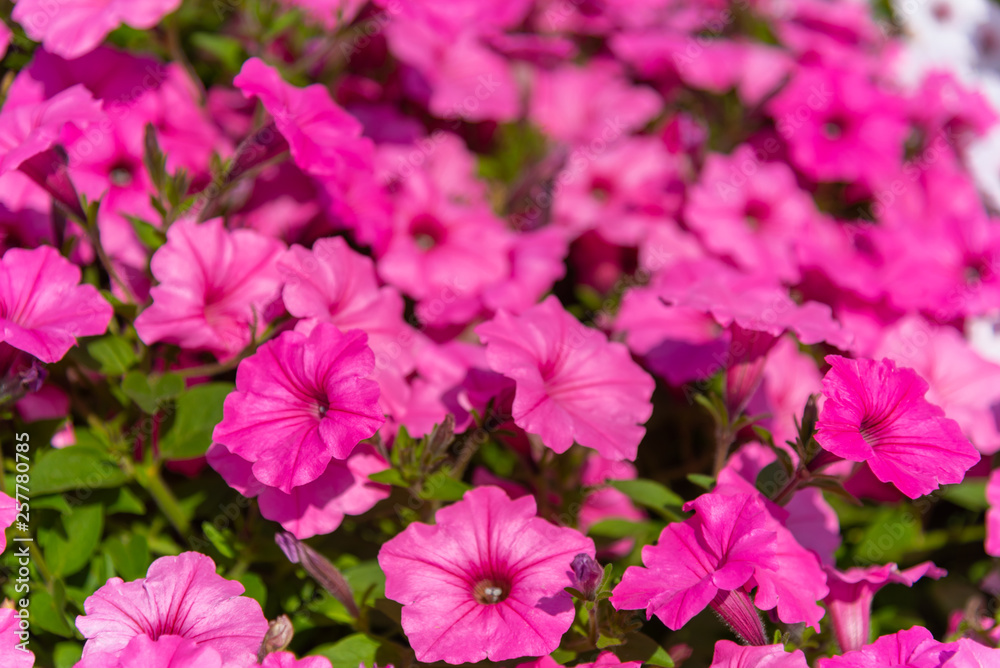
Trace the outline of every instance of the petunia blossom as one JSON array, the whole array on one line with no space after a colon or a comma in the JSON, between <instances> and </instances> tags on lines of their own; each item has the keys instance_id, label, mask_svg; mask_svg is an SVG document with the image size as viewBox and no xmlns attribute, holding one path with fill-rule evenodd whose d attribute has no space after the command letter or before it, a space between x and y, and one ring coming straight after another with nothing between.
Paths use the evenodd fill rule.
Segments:
<instances>
[{"instance_id":1,"label":"petunia blossom","mask_svg":"<svg viewBox=\"0 0 1000 668\"><path fill-rule=\"evenodd\" d=\"M0 554L6 549L6 536L4 530L12 525L17 517L19 504L15 499L7 495L3 492L0 492Z\"/></svg>"},{"instance_id":2,"label":"petunia blossom","mask_svg":"<svg viewBox=\"0 0 1000 668\"><path fill-rule=\"evenodd\" d=\"M87 640L82 651L85 659L93 654L123 655L134 638L145 635L153 642L164 636L179 636L216 651L225 663L251 664L269 626L256 600L241 595L245 588L237 582L227 580L218 575L212 559L200 553L186 552L176 556L160 557L149 567L146 577L130 582L114 577L83 602L86 614L77 617L76 626Z\"/></svg>"},{"instance_id":3,"label":"petunia blossom","mask_svg":"<svg viewBox=\"0 0 1000 668\"><path fill-rule=\"evenodd\" d=\"M263 483L289 493L293 488L316 480L326 469L331 459L346 459L362 439L372 436L385 420L378 407L379 387L369 376L374 369L374 357L362 332L355 330L343 333L333 325L321 322L308 336L292 330L261 346L255 354L241 362L237 371L236 390L226 398L222 420L214 429L213 440L226 446L230 452L253 463L253 476Z\"/></svg>"},{"instance_id":4,"label":"petunia blossom","mask_svg":"<svg viewBox=\"0 0 1000 668\"><path fill-rule=\"evenodd\" d=\"M716 642L712 664L709 668L809 668L802 650L787 652L783 645L748 646L740 645L728 640L720 640Z\"/></svg>"},{"instance_id":5,"label":"petunia blossom","mask_svg":"<svg viewBox=\"0 0 1000 668\"><path fill-rule=\"evenodd\" d=\"M9 608L0 608L0 663L7 668L33 668L35 659L33 652L24 650L18 647L23 641L19 635L20 630L20 619L15 609Z\"/></svg>"},{"instance_id":6,"label":"petunia blossom","mask_svg":"<svg viewBox=\"0 0 1000 668\"><path fill-rule=\"evenodd\" d=\"M623 344L607 341L603 334L585 326L564 310L555 296L550 297L516 317L500 310L491 321L477 327L476 331L486 345L486 357L491 368L513 379L516 384L513 412L514 423L527 431L539 435L545 444L557 452L564 452L575 442L594 449L609 459L634 459L645 430L642 425L652 414L651 398L654 380L634 362Z\"/></svg>"},{"instance_id":7,"label":"petunia blossom","mask_svg":"<svg viewBox=\"0 0 1000 668\"><path fill-rule=\"evenodd\" d=\"M684 509L695 509L695 514L685 522L670 524L662 532L657 543L643 547L642 556L644 567L630 566L609 601L618 609L645 609L648 616L655 615L671 629L679 629L707 606L711 606L745 640L754 645L766 644L756 609L750 603L749 594L755 585L758 590L754 602L757 608L766 609L777 607L777 616L786 623L805 622L816 627L824 612L815 602L828 592L816 557L799 546L787 531L770 516L758 496L738 492L730 494L717 491L700 497L686 505Z\"/></svg>"},{"instance_id":8,"label":"petunia blossom","mask_svg":"<svg viewBox=\"0 0 1000 668\"><path fill-rule=\"evenodd\" d=\"M43 101L15 106L5 105L0 113L0 176L16 169L30 159L50 149L58 143L60 133L67 124L85 127L89 124L106 120L100 104L83 85L74 85Z\"/></svg>"},{"instance_id":9,"label":"petunia blossom","mask_svg":"<svg viewBox=\"0 0 1000 668\"><path fill-rule=\"evenodd\" d=\"M271 314L269 307L279 299L282 278L276 263L285 249L281 242L249 230L228 231L220 218L198 224L192 221L177 221L167 231L167 242L152 256L151 271L160 284L150 290L153 301L135 320L135 328L141 340L148 345L157 342L172 343L191 350L209 350L224 359L233 356L263 332Z\"/></svg>"},{"instance_id":10,"label":"petunia blossom","mask_svg":"<svg viewBox=\"0 0 1000 668\"><path fill-rule=\"evenodd\" d=\"M1000 469L995 469L989 476L986 487L986 499L989 506L986 513L985 526L986 530L985 551L992 556L1000 556Z\"/></svg>"},{"instance_id":11,"label":"petunia blossom","mask_svg":"<svg viewBox=\"0 0 1000 668\"><path fill-rule=\"evenodd\" d=\"M76 344L76 337L98 335L105 332L112 316L112 308L93 285L80 285L81 271L50 245L29 250L14 248L7 251L0 260L0 340L47 363L57 362Z\"/></svg>"},{"instance_id":12,"label":"petunia blossom","mask_svg":"<svg viewBox=\"0 0 1000 668\"><path fill-rule=\"evenodd\" d=\"M221 655L214 648L196 643L194 640L177 635L162 635L155 639L146 635L137 635L130 640L124 650L119 653L113 652L101 652L88 654L73 668L236 668L242 664L223 664Z\"/></svg>"},{"instance_id":13,"label":"petunia blossom","mask_svg":"<svg viewBox=\"0 0 1000 668\"><path fill-rule=\"evenodd\" d=\"M45 0L17 0L11 17L20 24L31 39L42 43L45 49L68 59L77 58L94 49L111 32L124 22L135 29L144 30L154 28L164 16L176 10L181 5L181 0L144 0L140 2L133 0L62 0L58 3L52 3Z\"/></svg>"},{"instance_id":14,"label":"petunia blossom","mask_svg":"<svg viewBox=\"0 0 1000 668\"><path fill-rule=\"evenodd\" d=\"M925 576L937 579L947 574L946 570L936 567L932 562L926 562L902 571L893 563L881 566L857 567L842 571L826 566L827 580L830 592L825 601L837 640L842 652L858 650L869 640L871 604L875 594L885 585L891 582L912 586L916 581Z\"/></svg>"},{"instance_id":15,"label":"petunia blossom","mask_svg":"<svg viewBox=\"0 0 1000 668\"><path fill-rule=\"evenodd\" d=\"M997 665L1000 660L1000 649L993 649L966 638L950 643L939 643L926 628L915 626L894 634L883 636L860 650L848 652L840 656L819 659L817 668L940 668L986 668Z\"/></svg>"},{"instance_id":16,"label":"petunia blossom","mask_svg":"<svg viewBox=\"0 0 1000 668\"><path fill-rule=\"evenodd\" d=\"M954 420L946 418L943 410L924 399L929 386L913 369L898 367L892 360L850 359L831 354L825 358L832 367L823 379L823 394L826 398L817 423L816 441L828 451L849 461L866 462L879 481L892 483L905 495L915 498L933 491L940 485L962 482L965 472L981 458Z\"/></svg>"},{"instance_id":17,"label":"petunia blossom","mask_svg":"<svg viewBox=\"0 0 1000 668\"><path fill-rule=\"evenodd\" d=\"M275 652L267 655L261 664L263 668L331 668L331 663L328 658L321 656L304 657L300 659L295 657L292 652L283 651L281 652Z\"/></svg>"},{"instance_id":18,"label":"petunia blossom","mask_svg":"<svg viewBox=\"0 0 1000 668\"><path fill-rule=\"evenodd\" d=\"M454 664L485 660L496 661L548 654L556 649L575 616L573 601L564 588L575 584L571 563L577 554L595 555L593 542L575 530L556 526L536 516L536 502L530 495L512 501L500 488L485 486L468 491L462 500L437 512L435 526L415 523L384 544L377 559L386 576L386 597L403 604L402 625L419 662L445 661Z\"/></svg>"}]
</instances>

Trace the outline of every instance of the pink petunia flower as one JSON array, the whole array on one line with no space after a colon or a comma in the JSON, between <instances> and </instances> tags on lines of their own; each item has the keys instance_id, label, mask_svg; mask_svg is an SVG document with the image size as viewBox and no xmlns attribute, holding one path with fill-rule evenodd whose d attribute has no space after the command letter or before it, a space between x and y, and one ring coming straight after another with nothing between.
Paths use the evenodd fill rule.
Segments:
<instances>
[{"instance_id":1,"label":"pink petunia flower","mask_svg":"<svg viewBox=\"0 0 1000 668\"><path fill-rule=\"evenodd\" d=\"M930 632L922 627L916 626L894 634L883 636L860 650L848 652L841 656L819 659L817 668L936 668L986 668L997 665L1000 660L1000 649L994 649L965 638L952 643L941 643L935 640Z\"/></svg>"},{"instance_id":2,"label":"pink petunia flower","mask_svg":"<svg viewBox=\"0 0 1000 668\"><path fill-rule=\"evenodd\" d=\"M182 0L145 0L138 2L131 0L63 0L55 5L44 0L17 0L11 17L20 24L31 39L42 43L47 50L69 59L77 58L92 50L111 32L123 23L137 29L143 30L155 27L164 16L172 12L180 6Z\"/></svg>"},{"instance_id":3,"label":"pink petunia flower","mask_svg":"<svg viewBox=\"0 0 1000 668\"><path fill-rule=\"evenodd\" d=\"M331 668L331 663L329 659L321 656L315 656L300 658L296 658L292 652L283 651L281 652L275 652L267 655L262 663L262 668Z\"/></svg>"},{"instance_id":4,"label":"pink petunia flower","mask_svg":"<svg viewBox=\"0 0 1000 668\"><path fill-rule=\"evenodd\" d=\"M645 609L648 616L657 615L670 629L679 629L707 606L711 606L748 642L755 645L766 645L758 614L749 599L749 593L756 585L755 607L763 609L777 608L778 618L787 623L805 622L816 627L824 612L815 602L827 594L823 573L815 556L801 548L784 528L768 514L762 502L755 494L715 492L703 495L684 507L696 511L686 522L667 525L656 545L643 547L642 557L645 567L630 566L609 600L617 609Z\"/></svg>"},{"instance_id":5,"label":"pink petunia flower","mask_svg":"<svg viewBox=\"0 0 1000 668\"><path fill-rule=\"evenodd\" d=\"M269 307L279 298L282 278L276 263L285 249L282 243L249 230L228 231L220 218L200 224L185 220L174 223L167 232L167 242L152 256L151 271L160 284L149 291L154 301L135 320L136 331L144 343L167 342L192 350L209 350L221 358L231 357L264 332L268 319L273 316Z\"/></svg>"},{"instance_id":6,"label":"pink petunia flower","mask_svg":"<svg viewBox=\"0 0 1000 668\"><path fill-rule=\"evenodd\" d=\"M640 668L643 662L637 661L621 661L613 652L605 651L600 654L594 662L577 664L576 668L610 668L614 667L633 668ZM558 668L559 664L550 656L544 656L536 660L518 665L516 668Z\"/></svg>"},{"instance_id":7,"label":"pink petunia flower","mask_svg":"<svg viewBox=\"0 0 1000 668\"><path fill-rule=\"evenodd\" d=\"M891 582L903 584L910 587L923 576L939 579L948 573L930 562L925 562L901 572L895 563L865 568L857 567L842 571L829 567L825 567L830 593L825 600L836 637L842 652L860 650L869 638L871 605L875 594L885 585Z\"/></svg>"},{"instance_id":8,"label":"pink petunia flower","mask_svg":"<svg viewBox=\"0 0 1000 668\"><path fill-rule=\"evenodd\" d=\"M13 34L9 27L4 22L0 21L0 59L2 59L6 53L12 38Z\"/></svg>"},{"instance_id":9,"label":"pink petunia flower","mask_svg":"<svg viewBox=\"0 0 1000 668\"><path fill-rule=\"evenodd\" d=\"M576 554L595 555L593 542L573 529L557 527L536 516L536 503L530 495L513 501L498 487L478 487L466 493L463 500L438 511L434 527L416 522L381 547L378 560L386 576L386 596L403 604L402 625L419 662L444 661L455 664L485 660L499 661L553 652L575 617L572 599L564 589L576 581L570 566Z\"/></svg>"},{"instance_id":10,"label":"pink petunia flower","mask_svg":"<svg viewBox=\"0 0 1000 668\"><path fill-rule=\"evenodd\" d=\"M989 476L986 488L986 499L989 505L986 515L985 526L986 530L985 551L992 556L1000 556L1000 469L995 469Z\"/></svg>"},{"instance_id":11,"label":"pink petunia flower","mask_svg":"<svg viewBox=\"0 0 1000 668\"><path fill-rule=\"evenodd\" d=\"M879 480L891 483L912 499L928 493L941 485L961 482L966 471L979 460L979 455L962 433L958 424L944 416L944 411L923 398L929 385L911 369L897 366L892 360L848 359L831 354L825 360L833 366L823 379L824 402L817 425L816 439L827 451L850 461L866 462Z\"/></svg>"},{"instance_id":12,"label":"pink petunia flower","mask_svg":"<svg viewBox=\"0 0 1000 668\"><path fill-rule=\"evenodd\" d=\"M310 251L298 245L292 247L279 262L279 269L286 279L282 294L285 305L291 315L302 319L295 330L307 335L320 322L332 323L342 330L359 329L368 334L368 344L373 350L379 371L393 371L404 376L414 369L412 348L417 336L403 321L404 304L401 295L392 287L379 285L372 260L351 250L342 237L318 239Z\"/></svg>"},{"instance_id":13,"label":"pink petunia flower","mask_svg":"<svg viewBox=\"0 0 1000 668\"><path fill-rule=\"evenodd\" d=\"M4 530L12 525L17 517L19 505L15 499L0 491L0 554L6 549L6 537Z\"/></svg>"},{"instance_id":14,"label":"pink petunia flower","mask_svg":"<svg viewBox=\"0 0 1000 668\"><path fill-rule=\"evenodd\" d=\"M21 650L18 645L25 641L17 633L21 632L17 611L10 608L0 608L0 663L7 668L33 668L35 659L33 652Z\"/></svg>"},{"instance_id":15,"label":"pink petunia flower","mask_svg":"<svg viewBox=\"0 0 1000 668\"><path fill-rule=\"evenodd\" d=\"M80 285L81 273L79 268L60 255L58 251L49 245L30 250L12 248L0 260L0 340L47 363L57 362L75 345L77 337L98 335L105 332L114 310L93 285Z\"/></svg>"},{"instance_id":16,"label":"pink petunia flower","mask_svg":"<svg viewBox=\"0 0 1000 668\"><path fill-rule=\"evenodd\" d=\"M338 528L346 515L359 515L369 510L379 501L389 496L389 487L369 481L368 475L387 469L389 465L368 446L359 447L344 461L331 459L323 473L311 482L294 487L287 493L275 487L263 484L254 477L251 462L231 453L227 447L214 442L207 452L208 463L221 475L230 486L247 498L257 496L261 515L280 524L299 539L330 533Z\"/></svg>"},{"instance_id":17,"label":"pink petunia flower","mask_svg":"<svg viewBox=\"0 0 1000 668\"><path fill-rule=\"evenodd\" d=\"M253 477L288 494L293 488L316 480L326 469L331 459L346 459L360 441L373 435L385 420L378 407L379 387L369 378L374 366L374 358L363 333L356 330L343 333L333 325L321 322L308 336L292 330L261 346L255 354L241 362L237 371L236 390L225 399L223 420L214 428L213 440L226 446L230 452L252 462Z\"/></svg>"},{"instance_id":18,"label":"pink petunia flower","mask_svg":"<svg viewBox=\"0 0 1000 668\"><path fill-rule=\"evenodd\" d=\"M475 329L486 345L486 357L492 369L513 379L516 384L513 412L514 423L527 431L538 435L547 446L560 453L566 451L574 442L595 449L608 459L634 459L645 429L641 426L652 414L651 398L654 380L636 364L622 344L610 342L599 332L585 326L564 310L555 296L550 297L516 317L501 311L490 321Z\"/></svg>"},{"instance_id":19,"label":"pink petunia flower","mask_svg":"<svg viewBox=\"0 0 1000 668\"><path fill-rule=\"evenodd\" d=\"M177 636L194 641L198 647L214 649L226 664L251 664L269 626L258 603L252 599L241 595L245 589L237 582L226 580L217 574L214 562L207 556L192 551L176 556L160 557L149 567L146 577L130 582L113 577L83 603L86 614L77 617L76 626L87 640L83 652L84 659L93 654L124 655L134 637L146 636L153 642L165 636Z\"/></svg>"},{"instance_id":20,"label":"pink petunia flower","mask_svg":"<svg viewBox=\"0 0 1000 668\"><path fill-rule=\"evenodd\" d=\"M782 645L750 646L739 645L729 640L720 640L716 642L712 664L709 668L808 668L804 653L800 650L788 653Z\"/></svg>"},{"instance_id":21,"label":"pink petunia flower","mask_svg":"<svg viewBox=\"0 0 1000 668\"><path fill-rule=\"evenodd\" d=\"M155 639L146 635L137 635L130 640L124 650L119 653L113 652L104 652L92 653L84 657L74 668L240 668L247 664L228 663L224 665L218 651L211 647L197 644L194 640L177 635L162 635Z\"/></svg>"}]
</instances>

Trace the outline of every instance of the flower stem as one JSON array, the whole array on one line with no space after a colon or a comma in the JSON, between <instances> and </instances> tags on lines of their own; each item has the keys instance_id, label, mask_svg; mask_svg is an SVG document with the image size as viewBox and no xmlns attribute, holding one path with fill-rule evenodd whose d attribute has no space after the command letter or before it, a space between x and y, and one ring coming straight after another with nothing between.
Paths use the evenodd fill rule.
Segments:
<instances>
[{"instance_id":1,"label":"flower stem","mask_svg":"<svg viewBox=\"0 0 1000 668\"><path fill-rule=\"evenodd\" d=\"M153 498L177 532L186 539L190 532L190 523L179 503L161 476L158 466L154 464L147 464L136 468L136 479L140 484Z\"/></svg>"}]
</instances>

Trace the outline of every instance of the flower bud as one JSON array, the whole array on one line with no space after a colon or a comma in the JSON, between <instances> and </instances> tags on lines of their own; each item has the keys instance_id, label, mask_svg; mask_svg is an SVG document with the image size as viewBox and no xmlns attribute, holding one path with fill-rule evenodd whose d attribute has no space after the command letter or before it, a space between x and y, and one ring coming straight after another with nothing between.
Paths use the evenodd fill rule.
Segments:
<instances>
[{"instance_id":1,"label":"flower bud","mask_svg":"<svg viewBox=\"0 0 1000 668\"><path fill-rule=\"evenodd\" d=\"M595 600L599 588L603 580L604 570L596 560L584 553L579 553L572 561L571 566L577 581L577 589L589 600Z\"/></svg>"}]
</instances>

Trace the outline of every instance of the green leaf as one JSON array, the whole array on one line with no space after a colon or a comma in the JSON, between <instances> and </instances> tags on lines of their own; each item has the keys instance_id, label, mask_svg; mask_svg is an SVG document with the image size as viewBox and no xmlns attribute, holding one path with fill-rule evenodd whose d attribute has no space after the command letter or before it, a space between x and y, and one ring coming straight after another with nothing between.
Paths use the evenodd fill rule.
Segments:
<instances>
[{"instance_id":1,"label":"green leaf","mask_svg":"<svg viewBox=\"0 0 1000 668\"><path fill-rule=\"evenodd\" d=\"M943 486L940 491L940 496L949 502L972 511L981 511L986 509L989 505L986 500L985 492L986 488L986 479L971 479L956 485Z\"/></svg>"},{"instance_id":2,"label":"green leaf","mask_svg":"<svg viewBox=\"0 0 1000 668\"><path fill-rule=\"evenodd\" d=\"M125 217L127 218L141 243L151 250L155 251L166 242L166 235L156 227L150 223L140 218L126 214Z\"/></svg>"},{"instance_id":3,"label":"green leaf","mask_svg":"<svg viewBox=\"0 0 1000 668\"><path fill-rule=\"evenodd\" d=\"M235 552L230 542L229 538L218 529L211 522L203 522L201 526L205 535L217 550L224 556L231 559L235 557Z\"/></svg>"},{"instance_id":4,"label":"green leaf","mask_svg":"<svg viewBox=\"0 0 1000 668\"><path fill-rule=\"evenodd\" d=\"M617 646L623 644L623 642L621 639L608 637L603 635L598 638L598 640L596 644L598 649L603 649L609 647Z\"/></svg>"},{"instance_id":5,"label":"green leaf","mask_svg":"<svg viewBox=\"0 0 1000 668\"><path fill-rule=\"evenodd\" d=\"M103 529L104 509L101 504L89 504L76 507L71 513L63 515L61 521L62 530L42 527L38 529L37 539L48 566L53 575L60 577L73 575L86 566L99 545Z\"/></svg>"},{"instance_id":6,"label":"green leaf","mask_svg":"<svg viewBox=\"0 0 1000 668\"><path fill-rule=\"evenodd\" d=\"M455 501L460 500L463 496L471 487L465 483L455 479L450 476L447 471L437 471L428 477L420 494L421 499L430 500Z\"/></svg>"},{"instance_id":7,"label":"green leaf","mask_svg":"<svg viewBox=\"0 0 1000 668\"><path fill-rule=\"evenodd\" d=\"M666 668L674 668L674 662L670 656L655 640L640 632L636 631L627 635L625 639L625 646L615 652L622 662L631 661L638 661Z\"/></svg>"},{"instance_id":8,"label":"green leaf","mask_svg":"<svg viewBox=\"0 0 1000 668\"><path fill-rule=\"evenodd\" d=\"M190 37L192 45L218 60L229 72L237 72L246 58L242 45L239 40L234 37L203 32L195 32Z\"/></svg>"},{"instance_id":9,"label":"green leaf","mask_svg":"<svg viewBox=\"0 0 1000 668\"><path fill-rule=\"evenodd\" d=\"M709 491L714 487L716 481L714 477L706 475L693 473L686 476L689 481Z\"/></svg>"},{"instance_id":10,"label":"green leaf","mask_svg":"<svg viewBox=\"0 0 1000 668\"><path fill-rule=\"evenodd\" d=\"M121 337L111 335L103 337L92 342L87 347L87 351L100 365L100 370L104 375L119 376L123 374L136 363L137 357L131 343Z\"/></svg>"},{"instance_id":11,"label":"green leaf","mask_svg":"<svg viewBox=\"0 0 1000 668\"><path fill-rule=\"evenodd\" d=\"M104 552L109 556L117 574L125 580L129 581L145 577L146 573L151 562L150 552L146 538L142 534L124 533L107 539L104 545Z\"/></svg>"},{"instance_id":12,"label":"green leaf","mask_svg":"<svg viewBox=\"0 0 1000 668\"><path fill-rule=\"evenodd\" d=\"M213 382L195 386L183 393L177 400L175 421L160 443L160 452L166 459L190 459L204 455L211 443L214 427L222 420L224 400L235 389L231 383L221 382Z\"/></svg>"},{"instance_id":13,"label":"green leaf","mask_svg":"<svg viewBox=\"0 0 1000 668\"><path fill-rule=\"evenodd\" d=\"M65 638L73 638L74 630L67 622L62 612L61 606L57 606L52 596L40 586L35 586L32 591L30 609L32 629L40 629Z\"/></svg>"},{"instance_id":14,"label":"green leaf","mask_svg":"<svg viewBox=\"0 0 1000 668\"><path fill-rule=\"evenodd\" d=\"M71 668L82 658L82 644L71 641L64 641L56 644L53 651L53 660L55 668Z\"/></svg>"},{"instance_id":15,"label":"green leaf","mask_svg":"<svg viewBox=\"0 0 1000 668\"><path fill-rule=\"evenodd\" d=\"M33 495L41 495L78 489L110 488L120 486L128 479L113 457L108 453L89 446L77 445L68 448L48 450L38 456L32 470L30 489Z\"/></svg>"},{"instance_id":16,"label":"green leaf","mask_svg":"<svg viewBox=\"0 0 1000 668\"><path fill-rule=\"evenodd\" d=\"M254 572L247 571L235 579L245 587L245 595L255 600L260 604L262 608L265 606L267 597L267 588L262 578Z\"/></svg>"},{"instance_id":17,"label":"green leaf","mask_svg":"<svg viewBox=\"0 0 1000 668\"><path fill-rule=\"evenodd\" d=\"M651 529L656 526L649 522L638 522L617 518L609 518L598 522L590 526L587 531L587 535L604 538L617 539L639 536L643 535Z\"/></svg>"},{"instance_id":18,"label":"green leaf","mask_svg":"<svg viewBox=\"0 0 1000 668\"><path fill-rule=\"evenodd\" d=\"M108 493L112 497L106 504L106 510L107 514L128 514L141 515L145 514L146 510L145 504L127 487L121 487Z\"/></svg>"},{"instance_id":19,"label":"green leaf","mask_svg":"<svg viewBox=\"0 0 1000 668\"><path fill-rule=\"evenodd\" d=\"M323 645L315 649L311 654L328 657L335 666L356 666L361 663L369 667L374 664L376 653L379 647L379 641L362 633L357 633L348 636L335 643Z\"/></svg>"},{"instance_id":20,"label":"green leaf","mask_svg":"<svg viewBox=\"0 0 1000 668\"><path fill-rule=\"evenodd\" d=\"M369 475L369 479L375 482L401 487L407 487L409 486L398 469L390 468Z\"/></svg>"},{"instance_id":21,"label":"green leaf","mask_svg":"<svg viewBox=\"0 0 1000 668\"><path fill-rule=\"evenodd\" d=\"M659 509L667 507L680 507L685 503L684 499L660 483L646 479L635 479L631 480L615 480L609 481L609 485L622 492L633 501L648 508Z\"/></svg>"},{"instance_id":22,"label":"green leaf","mask_svg":"<svg viewBox=\"0 0 1000 668\"><path fill-rule=\"evenodd\" d=\"M161 375L148 376L138 371L128 372L122 382L122 389L128 397L134 401L143 411L149 414L155 414L159 409L162 403L177 396L183 392L185 387L184 379L176 374L168 373Z\"/></svg>"}]
</instances>

